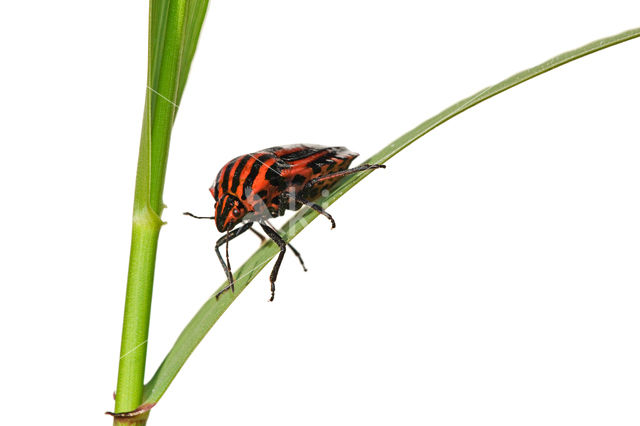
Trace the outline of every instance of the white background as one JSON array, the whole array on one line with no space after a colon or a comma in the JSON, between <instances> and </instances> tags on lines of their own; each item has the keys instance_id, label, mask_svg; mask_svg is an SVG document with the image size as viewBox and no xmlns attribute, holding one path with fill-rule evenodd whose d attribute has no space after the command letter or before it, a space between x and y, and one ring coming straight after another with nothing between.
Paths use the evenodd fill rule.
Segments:
<instances>
[{"instance_id":1,"label":"white background","mask_svg":"<svg viewBox=\"0 0 640 426\"><path fill-rule=\"evenodd\" d=\"M304 274L292 255L285 258L274 303L268 303L268 269L262 272L202 342L151 415L151 425L203 424L212 425L470 425L637 425L640 421L640 267L640 140L639 136L640 40L634 40L564 66L476 107L424 137L374 173L329 209L338 223L333 232L324 218L314 221L295 241L310 270ZM440 2L393 1L219 1L212 2L174 131L165 190L166 208L156 271L147 374L149 378L188 320L225 277L211 249L219 235L211 223L182 217L181 211L212 215L214 203L207 191L220 167L233 156L288 142L344 145L366 157L442 109L488 85L567 50L639 25L640 5L634 1ZM1 234L2 411L5 424L111 424L103 412L113 408L129 244L133 187L145 87L147 3L138 1L13 2L1 11L2 81L0 174L2 182ZM233 242L230 255L236 267L259 245L250 235Z\"/></svg>"}]
</instances>

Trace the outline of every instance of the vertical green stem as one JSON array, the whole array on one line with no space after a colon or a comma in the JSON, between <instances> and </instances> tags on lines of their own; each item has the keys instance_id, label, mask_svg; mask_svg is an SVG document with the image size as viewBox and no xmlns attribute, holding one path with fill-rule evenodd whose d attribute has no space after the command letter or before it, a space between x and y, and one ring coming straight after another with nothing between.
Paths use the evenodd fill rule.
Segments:
<instances>
[{"instance_id":1,"label":"vertical green stem","mask_svg":"<svg viewBox=\"0 0 640 426\"><path fill-rule=\"evenodd\" d=\"M126 296L116 398L116 412L131 411L138 407L141 403L144 378L147 344L156 252L160 228L160 224L152 216L148 220L134 221L132 235L128 281Z\"/></svg>"},{"instance_id":2,"label":"vertical green stem","mask_svg":"<svg viewBox=\"0 0 640 426\"><path fill-rule=\"evenodd\" d=\"M178 94L187 77L181 75L181 68L184 64L183 57L185 34L185 16L188 0L175 0L167 1L150 0L149 61L145 107L136 179L131 246L115 406L115 413L129 412L138 409L142 401L155 263L159 235L162 224L160 217L164 207L162 198L171 132L177 110ZM148 412L135 417L115 418L114 424L145 424Z\"/></svg>"},{"instance_id":3,"label":"vertical green stem","mask_svg":"<svg viewBox=\"0 0 640 426\"><path fill-rule=\"evenodd\" d=\"M149 204L149 190L151 185L150 160L151 141L150 124L150 108L151 94L147 92L136 179L131 246L122 335L116 396L115 412L127 412L135 409L141 404L145 369L155 262L159 234L162 223L158 214ZM132 419L116 419L114 425L126 421L130 424ZM137 424L144 424L147 416L143 417Z\"/></svg>"},{"instance_id":4,"label":"vertical green stem","mask_svg":"<svg viewBox=\"0 0 640 426\"><path fill-rule=\"evenodd\" d=\"M141 404L145 367L156 253L160 230L162 223L159 216L160 208L153 209L149 202L149 195L152 185L150 156L152 136L150 123L152 114L150 107L153 95L150 91L147 91L136 179L131 246L124 315L116 396L115 413L133 411ZM115 418L114 424L132 424L132 418L122 419ZM146 420L146 415L133 423L144 424ZM168 150L168 136L165 145Z\"/></svg>"},{"instance_id":5,"label":"vertical green stem","mask_svg":"<svg viewBox=\"0 0 640 426\"><path fill-rule=\"evenodd\" d=\"M178 0L169 2L169 7L166 26L166 31L160 66L161 72L156 87L151 82L147 84L155 89L147 92L147 96L153 96L156 100L153 115L151 134L152 138L150 157L150 172L149 203L152 209L160 216L164 207L162 198L169 148L171 132L177 111L178 92L181 70L185 25L186 0Z\"/></svg>"}]
</instances>

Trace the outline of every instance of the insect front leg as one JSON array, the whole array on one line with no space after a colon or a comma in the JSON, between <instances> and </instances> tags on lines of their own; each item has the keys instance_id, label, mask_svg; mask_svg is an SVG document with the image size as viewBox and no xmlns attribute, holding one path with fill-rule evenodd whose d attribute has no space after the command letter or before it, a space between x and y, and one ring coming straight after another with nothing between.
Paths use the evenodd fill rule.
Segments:
<instances>
[{"instance_id":1,"label":"insect front leg","mask_svg":"<svg viewBox=\"0 0 640 426\"><path fill-rule=\"evenodd\" d=\"M275 283L282 260L286 251L287 242L277 233L278 232L265 223L260 223L261 227L265 232L280 248L280 252L270 275L271 291L271 296L269 301L273 301L275 296Z\"/></svg>"},{"instance_id":2,"label":"insect front leg","mask_svg":"<svg viewBox=\"0 0 640 426\"><path fill-rule=\"evenodd\" d=\"M216 294L216 299L224 292L230 289L234 292L234 283L233 276L230 265L228 261L228 249L227 252L227 261L223 258L219 250L219 247L235 238L243 233L252 227L253 222L249 222L244 224L240 227L233 230L229 232L217 241L215 247L215 251L220 262L224 270L227 277L228 285Z\"/></svg>"}]
</instances>

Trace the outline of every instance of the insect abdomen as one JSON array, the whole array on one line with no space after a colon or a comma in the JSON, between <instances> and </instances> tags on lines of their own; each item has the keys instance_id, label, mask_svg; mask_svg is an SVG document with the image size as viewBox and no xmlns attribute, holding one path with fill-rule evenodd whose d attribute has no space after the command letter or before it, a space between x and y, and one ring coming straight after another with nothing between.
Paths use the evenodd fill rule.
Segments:
<instances>
[{"instance_id":1,"label":"insect abdomen","mask_svg":"<svg viewBox=\"0 0 640 426\"><path fill-rule=\"evenodd\" d=\"M345 170L349 167L351 163L358 155L344 147L325 147L310 145L295 145L290 151L280 155L281 159L286 160L290 167L283 171L290 191L301 192L308 182L317 177L330 173ZM321 195L323 189L328 189L337 183L339 178L327 180L313 187L307 189L304 194L307 199L311 201Z\"/></svg>"}]
</instances>

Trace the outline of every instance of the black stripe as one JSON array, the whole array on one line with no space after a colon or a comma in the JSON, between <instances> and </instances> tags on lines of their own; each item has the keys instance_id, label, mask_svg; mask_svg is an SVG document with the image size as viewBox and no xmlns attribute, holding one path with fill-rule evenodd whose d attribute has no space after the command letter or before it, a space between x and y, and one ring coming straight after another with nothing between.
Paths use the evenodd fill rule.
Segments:
<instances>
[{"instance_id":1,"label":"black stripe","mask_svg":"<svg viewBox=\"0 0 640 426\"><path fill-rule=\"evenodd\" d=\"M234 202L234 197L230 196L229 196L225 199L226 201L223 207L222 214L221 218L225 218L225 223L227 218L229 214L235 203Z\"/></svg>"},{"instance_id":2,"label":"black stripe","mask_svg":"<svg viewBox=\"0 0 640 426\"><path fill-rule=\"evenodd\" d=\"M214 200L217 201L218 201L218 191L220 183L220 180L222 169L218 172L214 185L214 189L215 189L213 192Z\"/></svg>"},{"instance_id":3,"label":"black stripe","mask_svg":"<svg viewBox=\"0 0 640 426\"><path fill-rule=\"evenodd\" d=\"M300 185L306 181L306 177L302 175L298 174L293 177L292 182L293 185Z\"/></svg>"},{"instance_id":4,"label":"black stripe","mask_svg":"<svg viewBox=\"0 0 640 426\"><path fill-rule=\"evenodd\" d=\"M224 173L222 182L220 187L222 191L222 193L226 193L227 191L230 173L231 170L237 161L239 157L238 158L231 160L228 164L226 168Z\"/></svg>"},{"instance_id":5,"label":"black stripe","mask_svg":"<svg viewBox=\"0 0 640 426\"><path fill-rule=\"evenodd\" d=\"M283 147L281 146L275 146L266 149L260 150L262 151L271 152L269 153L274 153L274 154L278 151L283 149Z\"/></svg>"},{"instance_id":6,"label":"black stripe","mask_svg":"<svg viewBox=\"0 0 640 426\"><path fill-rule=\"evenodd\" d=\"M240 183L240 176L247 163L251 157L251 155L245 155L240 161L233 176L233 180L231 186L228 191L230 193L237 194L237 190Z\"/></svg>"},{"instance_id":7,"label":"black stripe","mask_svg":"<svg viewBox=\"0 0 640 426\"><path fill-rule=\"evenodd\" d=\"M246 199L247 195L249 195L249 190L251 190L254 181L263 166L268 167L262 163L269 159L273 156L268 154L264 154L258 157L254 157L256 160L252 165L251 169L249 174L243 183L243 193L242 198Z\"/></svg>"},{"instance_id":8,"label":"black stripe","mask_svg":"<svg viewBox=\"0 0 640 426\"><path fill-rule=\"evenodd\" d=\"M280 189L278 190L283 190L285 187L284 179L282 177L280 173L281 168L276 169L274 166L279 163L275 162L273 166L269 167L269 168L265 173L265 177L273 187Z\"/></svg>"},{"instance_id":9,"label":"black stripe","mask_svg":"<svg viewBox=\"0 0 640 426\"><path fill-rule=\"evenodd\" d=\"M318 153L328 148L323 149L311 148L305 148L298 151L287 154L280 157L283 161L289 162L293 162L298 161Z\"/></svg>"},{"instance_id":10,"label":"black stripe","mask_svg":"<svg viewBox=\"0 0 640 426\"><path fill-rule=\"evenodd\" d=\"M309 162L308 166L311 167L314 174L320 173L322 164L323 165L331 162L335 162L333 160L329 161L328 160L333 158L334 156L334 152L330 152L317 159L310 162Z\"/></svg>"},{"instance_id":11,"label":"black stripe","mask_svg":"<svg viewBox=\"0 0 640 426\"><path fill-rule=\"evenodd\" d=\"M225 200L227 199L223 196L216 204L216 210L215 214L216 222L220 222L220 221L224 222L223 218L222 220L223 200Z\"/></svg>"},{"instance_id":12,"label":"black stripe","mask_svg":"<svg viewBox=\"0 0 640 426\"><path fill-rule=\"evenodd\" d=\"M263 203L266 205L267 204L267 200L266 198L268 194L268 191L263 189L257 193L257 196L261 198Z\"/></svg>"}]
</instances>

